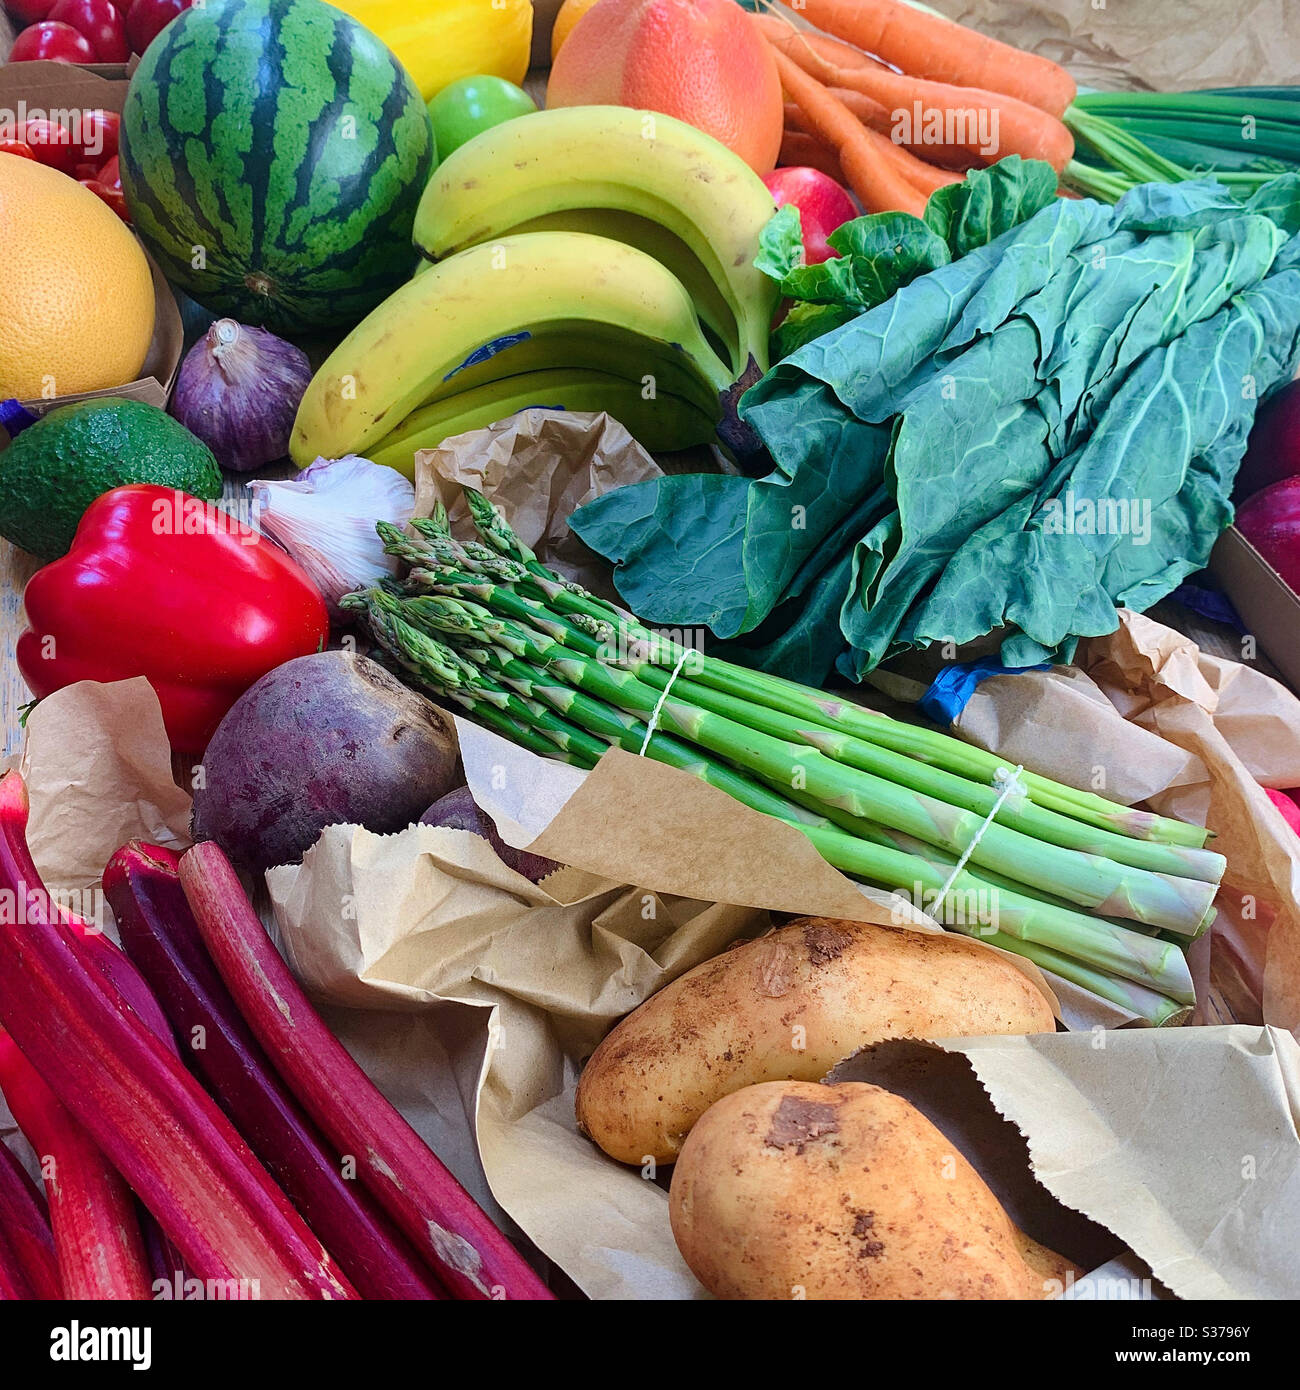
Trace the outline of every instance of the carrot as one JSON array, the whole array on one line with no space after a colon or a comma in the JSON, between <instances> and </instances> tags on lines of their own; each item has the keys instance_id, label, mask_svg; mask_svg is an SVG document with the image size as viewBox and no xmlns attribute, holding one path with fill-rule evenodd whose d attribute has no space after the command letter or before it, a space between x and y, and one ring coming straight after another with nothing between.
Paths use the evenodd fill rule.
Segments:
<instances>
[{"instance_id":1,"label":"carrot","mask_svg":"<svg viewBox=\"0 0 1300 1390\"><path fill-rule=\"evenodd\" d=\"M867 133L877 151L878 158L888 161L898 173L927 197L938 189L964 180L965 174L942 168L917 157L888 136L867 127Z\"/></svg>"},{"instance_id":2,"label":"carrot","mask_svg":"<svg viewBox=\"0 0 1300 1390\"><path fill-rule=\"evenodd\" d=\"M944 138L936 143L959 147L969 157L984 163L1011 153L1049 162L1059 173L1074 154L1071 132L1059 120L1024 102L999 93L909 77L881 68L843 68L824 60L805 40L804 35L788 27L785 34L768 41L825 86L849 89L861 93L887 110L898 129L910 131L908 144L927 143L931 125L937 123Z\"/></svg>"},{"instance_id":3,"label":"carrot","mask_svg":"<svg viewBox=\"0 0 1300 1390\"><path fill-rule=\"evenodd\" d=\"M828 63L852 69L863 67L874 68L883 66L879 61L849 44L825 34L805 29L798 29L780 15L760 13L752 15L753 22L768 40L774 42L785 40L789 34L795 33Z\"/></svg>"},{"instance_id":4,"label":"carrot","mask_svg":"<svg viewBox=\"0 0 1300 1390\"><path fill-rule=\"evenodd\" d=\"M1077 90L1074 81L1057 63L987 37L962 25L895 0L798 0L798 14L816 27L916 77L987 90L1014 97L1059 118L1074 99Z\"/></svg>"},{"instance_id":5,"label":"carrot","mask_svg":"<svg viewBox=\"0 0 1300 1390\"><path fill-rule=\"evenodd\" d=\"M797 130L792 130L788 125L783 138L778 162L779 166L797 166L815 168L842 185L845 181L843 171L836 154L813 135Z\"/></svg>"},{"instance_id":6,"label":"carrot","mask_svg":"<svg viewBox=\"0 0 1300 1390\"><path fill-rule=\"evenodd\" d=\"M817 80L811 76L775 45L771 46L784 89L803 111L806 122L818 139L836 151L848 185L868 212L900 210L922 215L927 195L900 173L894 160L880 149L882 144L895 154L907 154L897 150L887 138L867 128Z\"/></svg>"}]
</instances>

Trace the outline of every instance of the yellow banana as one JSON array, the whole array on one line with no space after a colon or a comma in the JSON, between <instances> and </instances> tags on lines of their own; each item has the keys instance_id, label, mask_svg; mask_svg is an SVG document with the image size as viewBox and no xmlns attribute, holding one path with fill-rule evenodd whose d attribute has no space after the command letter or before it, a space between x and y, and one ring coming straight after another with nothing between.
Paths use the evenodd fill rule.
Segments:
<instances>
[{"instance_id":1,"label":"yellow banana","mask_svg":"<svg viewBox=\"0 0 1300 1390\"><path fill-rule=\"evenodd\" d=\"M735 361L739 351L739 327L727 301L713 280L708 269L685 241L661 224L636 214L615 209L586 208L555 212L511 228L511 234L540 230L568 230L586 232L622 241L652 256L676 275L692 298L700 321L729 361Z\"/></svg>"},{"instance_id":2,"label":"yellow banana","mask_svg":"<svg viewBox=\"0 0 1300 1390\"><path fill-rule=\"evenodd\" d=\"M718 413L718 392L715 382L702 374L697 364L679 349L612 323L587 321L577 324L566 322L537 324L529 333L509 334L494 345L496 351L471 354L474 359L435 384L420 404L427 405L454 399L473 389L526 373L558 368L594 370L614 375L649 391L679 396L710 416Z\"/></svg>"},{"instance_id":3,"label":"yellow banana","mask_svg":"<svg viewBox=\"0 0 1300 1390\"><path fill-rule=\"evenodd\" d=\"M416 211L415 243L434 259L500 236L533 219L585 209L615 210L657 223L682 241L702 264L740 329L733 371L738 376L752 356L760 369L766 369L768 332L777 297L775 283L754 268L759 233L775 209L765 185L741 159L710 136L668 116L622 107L591 106L545 110L493 126L453 152L435 172Z\"/></svg>"},{"instance_id":4,"label":"yellow banana","mask_svg":"<svg viewBox=\"0 0 1300 1390\"><path fill-rule=\"evenodd\" d=\"M316 373L300 404L290 442L290 455L301 467L317 457L365 452L415 409L451 385L450 395L476 384L473 373L498 355L543 334L638 342L648 362L668 356L707 383L710 395L730 385L731 373L704 340L691 300L679 281L661 263L623 243L582 233L553 231L524 234L466 250L413 277L380 305L347 336ZM550 365L573 366L561 357Z\"/></svg>"},{"instance_id":5,"label":"yellow banana","mask_svg":"<svg viewBox=\"0 0 1300 1390\"><path fill-rule=\"evenodd\" d=\"M540 406L571 411L604 411L623 424L644 447L654 452L681 450L711 440L717 421L690 403L664 393L647 399L640 384L602 371L555 368L504 378L413 412L398 428L370 448L366 457L411 476L416 450L438 447L446 438L495 423L529 407Z\"/></svg>"}]
</instances>

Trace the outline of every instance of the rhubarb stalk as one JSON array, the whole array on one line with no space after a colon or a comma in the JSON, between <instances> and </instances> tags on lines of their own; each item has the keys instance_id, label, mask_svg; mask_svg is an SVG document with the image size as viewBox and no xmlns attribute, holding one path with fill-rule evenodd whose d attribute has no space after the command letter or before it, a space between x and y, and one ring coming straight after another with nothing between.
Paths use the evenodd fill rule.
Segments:
<instances>
[{"instance_id":1,"label":"rhubarb stalk","mask_svg":"<svg viewBox=\"0 0 1300 1390\"><path fill-rule=\"evenodd\" d=\"M102 879L124 947L149 984L177 1034L187 1044L191 1064L366 1300L426 1300L446 1297L437 1280L361 1184L344 1178L338 1153L330 1151L319 1132L275 1072L244 1020L209 958L177 874L178 857L168 850L134 841L116 851Z\"/></svg>"},{"instance_id":2,"label":"rhubarb stalk","mask_svg":"<svg viewBox=\"0 0 1300 1390\"><path fill-rule=\"evenodd\" d=\"M201 842L180 859L180 879L208 951L244 1017L293 1093L339 1151L354 1156L362 1181L434 1267L453 1296L468 1299L549 1299L554 1296L444 1165L374 1085L317 1014L268 937L227 857L214 842Z\"/></svg>"},{"instance_id":3,"label":"rhubarb stalk","mask_svg":"<svg viewBox=\"0 0 1300 1390\"><path fill-rule=\"evenodd\" d=\"M196 1276L205 1280L248 1280L261 1298L355 1298L356 1292L213 1100L131 1009L110 999L103 980L89 973L67 939L24 841L28 799L21 777L12 772L0 780L0 888L14 895L19 911L0 915L0 1021L42 1078L161 1223Z\"/></svg>"},{"instance_id":4,"label":"rhubarb stalk","mask_svg":"<svg viewBox=\"0 0 1300 1390\"><path fill-rule=\"evenodd\" d=\"M38 1190L17 1158L8 1147L0 1142L0 1228L15 1263L30 1291L29 1297L42 1300L62 1299L54 1243L46 1206Z\"/></svg>"},{"instance_id":5,"label":"rhubarb stalk","mask_svg":"<svg viewBox=\"0 0 1300 1390\"><path fill-rule=\"evenodd\" d=\"M120 1176L80 1126L54 1096L8 1034L0 1031L0 1088L18 1126L38 1156L43 1174L61 1286L66 1298L94 1300L148 1300L151 1296L149 1268L131 1194Z\"/></svg>"}]
</instances>

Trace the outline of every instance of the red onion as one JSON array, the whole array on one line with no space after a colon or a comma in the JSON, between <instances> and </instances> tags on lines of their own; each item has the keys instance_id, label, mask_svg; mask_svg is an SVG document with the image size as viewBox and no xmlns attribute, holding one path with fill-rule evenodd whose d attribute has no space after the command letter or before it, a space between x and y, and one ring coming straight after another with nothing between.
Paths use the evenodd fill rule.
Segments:
<instances>
[{"instance_id":1,"label":"red onion","mask_svg":"<svg viewBox=\"0 0 1300 1390\"><path fill-rule=\"evenodd\" d=\"M286 456L294 416L313 373L305 353L262 328L243 325L226 318L215 321L202 339L189 350L181 366L171 406L172 415L209 446L222 466L237 472L249 471Z\"/></svg>"}]
</instances>

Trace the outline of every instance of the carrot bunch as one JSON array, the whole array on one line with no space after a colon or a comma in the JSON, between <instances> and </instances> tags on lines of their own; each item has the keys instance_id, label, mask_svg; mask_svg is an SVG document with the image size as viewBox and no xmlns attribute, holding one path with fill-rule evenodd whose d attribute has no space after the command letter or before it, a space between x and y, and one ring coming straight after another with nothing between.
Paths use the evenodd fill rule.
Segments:
<instances>
[{"instance_id":1,"label":"carrot bunch","mask_svg":"<svg viewBox=\"0 0 1300 1390\"><path fill-rule=\"evenodd\" d=\"M797 0L797 14L820 32L797 26L785 13L792 7L776 3L751 19L772 49L786 97L786 117L780 163L814 166L847 184L868 212L900 210L920 215L931 192L962 179L966 170L1012 154L1047 162L1060 172L1073 155L1073 139L1061 118L1075 96L1075 83L1060 66L897 0Z\"/></svg>"}]
</instances>

